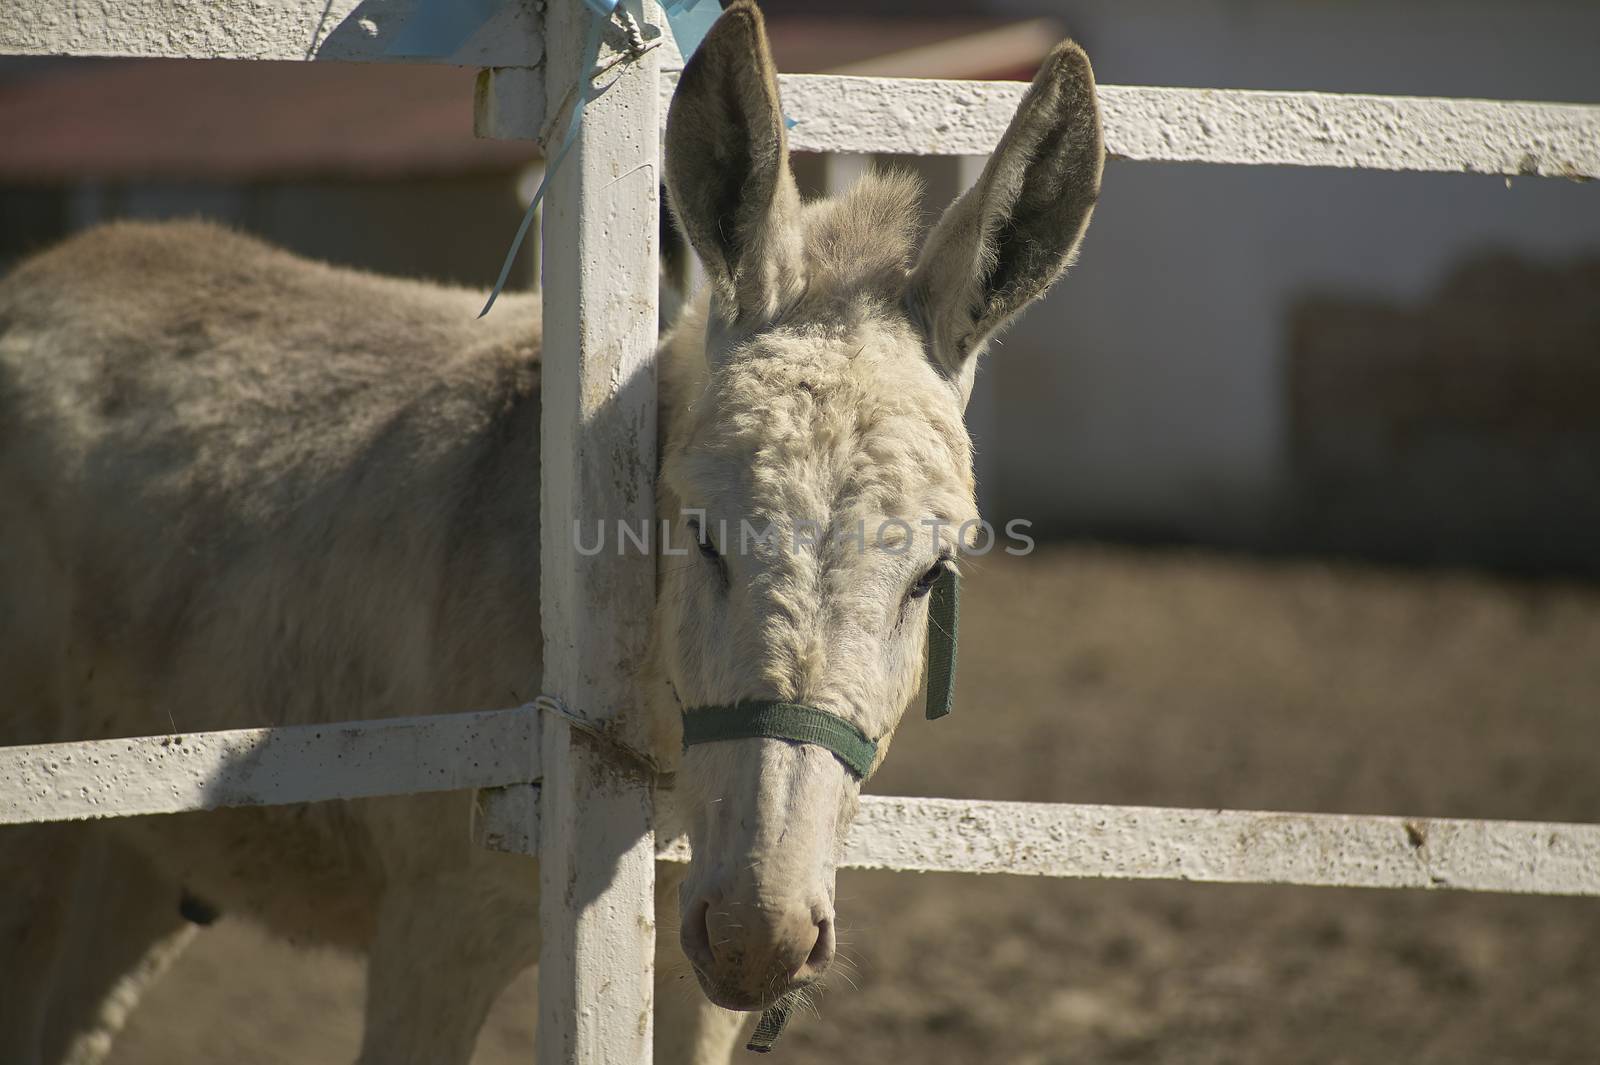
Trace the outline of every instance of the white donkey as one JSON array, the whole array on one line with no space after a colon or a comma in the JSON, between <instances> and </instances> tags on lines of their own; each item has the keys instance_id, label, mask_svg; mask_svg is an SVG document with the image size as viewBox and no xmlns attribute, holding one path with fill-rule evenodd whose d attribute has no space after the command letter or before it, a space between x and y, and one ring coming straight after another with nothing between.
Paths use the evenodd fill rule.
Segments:
<instances>
[{"instance_id":1,"label":"white donkey","mask_svg":"<svg viewBox=\"0 0 1600 1065\"><path fill-rule=\"evenodd\" d=\"M533 298L507 298L499 314L475 322L477 294L309 263L214 227L111 225L22 264L0 290L0 744L367 718L508 705L540 690L538 572L539 319ZM1091 67L1071 43L1051 53L977 185L950 207L913 262L918 190L907 177L869 176L844 196L802 206L788 164L777 82L759 12L743 0L726 11L684 73L669 118L666 167L672 207L712 280L661 348L659 511L702 551L663 562L641 707L659 759L678 768L674 801L692 839L693 863L660 873L661 942L658 1059L726 1062L746 1014L819 977L834 953L834 866L860 790L857 775L825 747L756 735L679 749L683 708L784 700L831 714L883 748L921 681L928 587L952 562L949 545L776 538L746 552L716 531L749 520L785 533L803 519L830 529L975 518L969 439L961 418L985 340L1063 273L1097 201L1103 154ZM527 859L476 850L468 836L475 796L460 793L0 830L0 1063L99 1061L143 983L218 906L297 942L346 946L369 956L364 1065L465 1065L495 995L537 956L537 920ZM694 972L705 995L670 984Z\"/></svg>"}]
</instances>

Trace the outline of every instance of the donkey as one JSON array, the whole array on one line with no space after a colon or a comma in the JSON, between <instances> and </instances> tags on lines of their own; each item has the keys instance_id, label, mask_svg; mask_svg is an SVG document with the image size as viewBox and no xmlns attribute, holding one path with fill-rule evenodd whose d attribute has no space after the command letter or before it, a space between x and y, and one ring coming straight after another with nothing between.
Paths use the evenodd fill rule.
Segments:
<instances>
[{"instance_id":1,"label":"donkey","mask_svg":"<svg viewBox=\"0 0 1600 1065\"><path fill-rule=\"evenodd\" d=\"M0 289L0 744L342 720L504 705L541 689L538 533L540 318L533 297L506 298L499 314L476 322L474 293L310 263L219 228L190 224L110 225L22 264ZM1103 153L1091 66L1071 42L1051 52L977 184L950 206L913 259L919 189L907 176L871 175L840 197L802 205L790 170L776 76L758 9L742 0L725 11L685 70L669 115L665 171L672 209L710 278L660 348L659 515L700 551L660 560L651 650L635 712L679 783L668 795L692 842L693 862L660 870L659 942L657 1059L726 1062L750 1013L822 976L835 952L834 869L861 782L829 749L765 735L680 747L684 708L781 700L819 709L877 742L877 760L921 681L928 587L956 562L954 546L920 532L935 518L952 528L977 516L964 410L986 340L1061 275L1078 248L1098 195ZM218 907L295 941L351 948L369 958L362 1065L466 1065L491 1001L538 953L528 859L476 849L469 840L475 796L457 793L8 829L0 834L0 1062L97 1062L144 985ZM892 548L786 535L803 519L834 529L894 518L919 531ZM782 533L749 552L720 531L747 519Z\"/></svg>"}]
</instances>

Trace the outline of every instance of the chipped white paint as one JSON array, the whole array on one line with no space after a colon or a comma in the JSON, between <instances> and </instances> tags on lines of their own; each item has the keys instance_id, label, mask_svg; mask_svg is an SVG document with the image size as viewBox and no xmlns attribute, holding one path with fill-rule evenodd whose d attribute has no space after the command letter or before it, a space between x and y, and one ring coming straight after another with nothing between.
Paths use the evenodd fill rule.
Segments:
<instances>
[{"instance_id":1,"label":"chipped white paint","mask_svg":"<svg viewBox=\"0 0 1600 1065\"><path fill-rule=\"evenodd\" d=\"M1123 159L1304 166L1580 178L1600 177L1600 106L1316 93L1249 92L1141 87L1113 88L1104 93L1109 152Z\"/></svg>"},{"instance_id":2,"label":"chipped white paint","mask_svg":"<svg viewBox=\"0 0 1600 1065\"><path fill-rule=\"evenodd\" d=\"M424 0L252 0L248 3L224 3L214 0L7 0L0 7L0 55L54 55L281 60L420 61L387 55L391 43L422 6ZM533 65L542 59L542 4L536 0L510 0L451 54L422 60L461 66Z\"/></svg>"},{"instance_id":3,"label":"chipped white paint","mask_svg":"<svg viewBox=\"0 0 1600 1065\"><path fill-rule=\"evenodd\" d=\"M885 798L866 802L850 844L848 862L856 867L1040 875L1394 888L1430 888L1569 895L1600 895L1600 825L1291 813Z\"/></svg>"},{"instance_id":4,"label":"chipped white paint","mask_svg":"<svg viewBox=\"0 0 1600 1065\"><path fill-rule=\"evenodd\" d=\"M1453 99L1100 85L1104 115L1107 150L1116 159L1245 165L1281 165L1586 178L1600 177L1600 106ZM852 77L823 75L785 75L780 78L785 110L797 122L789 135L792 150L927 155L985 155L994 149L1026 87L1025 83Z\"/></svg>"},{"instance_id":5,"label":"chipped white paint","mask_svg":"<svg viewBox=\"0 0 1600 1065\"><path fill-rule=\"evenodd\" d=\"M1556 895L1600 896L1600 825L984 801L866 796L847 842L842 865L855 868L1081 878L1144 879L1379 888L1413 888ZM687 862L690 850L681 836L663 845L662 859Z\"/></svg>"},{"instance_id":6,"label":"chipped white paint","mask_svg":"<svg viewBox=\"0 0 1600 1065\"><path fill-rule=\"evenodd\" d=\"M653 521L655 510L658 170L658 48L603 75L609 87L588 105L571 153L551 177L544 210L543 337L541 479L541 610L545 638L544 689L591 723L609 725L635 699L630 683L646 653L655 579L655 560L645 552L583 555L573 545L573 530L616 521ZM652 1058L655 930L652 798L648 781L630 761L559 714L546 713L543 728L544 773L539 797L540 915L538 1061L575 1065L649 1065ZM560 102L580 76L589 11L579 0L549 5L546 99ZM639 0L623 0L640 25L663 22L653 3L646 19Z\"/></svg>"},{"instance_id":7,"label":"chipped white paint","mask_svg":"<svg viewBox=\"0 0 1600 1065\"><path fill-rule=\"evenodd\" d=\"M0 824L184 812L234 806L269 805L487 787L538 779L538 711L526 707L473 713L0 748Z\"/></svg>"}]
</instances>

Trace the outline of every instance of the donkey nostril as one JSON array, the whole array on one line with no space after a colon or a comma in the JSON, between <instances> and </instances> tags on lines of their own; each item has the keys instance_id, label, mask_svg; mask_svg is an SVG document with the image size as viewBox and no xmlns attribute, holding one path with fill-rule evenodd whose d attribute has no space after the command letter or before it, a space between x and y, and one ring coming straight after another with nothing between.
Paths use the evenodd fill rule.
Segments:
<instances>
[{"instance_id":1,"label":"donkey nostril","mask_svg":"<svg viewBox=\"0 0 1600 1065\"><path fill-rule=\"evenodd\" d=\"M709 925L709 903L701 900L684 916L680 933L680 942L685 954L694 966L703 971L709 971L714 961Z\"/></svg>"},{"instance_id":2,"label":"donkey nostril","mask_svg":"<svg viewBox=\"0 0 1600 1065\"><path fill-rule=\"evenodd\" d=\"M831 963L835 950L835 941L832 921L827 918L820 918L815 925L815 939L805 961L793 975L795 980L809 980L821 975Z\"/></svg>"}]
</instances>

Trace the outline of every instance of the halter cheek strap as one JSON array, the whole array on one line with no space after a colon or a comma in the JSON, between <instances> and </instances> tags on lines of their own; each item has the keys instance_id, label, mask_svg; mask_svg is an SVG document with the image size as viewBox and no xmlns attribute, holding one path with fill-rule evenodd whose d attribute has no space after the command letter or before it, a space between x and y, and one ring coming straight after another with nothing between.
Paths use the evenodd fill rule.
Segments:
<instances>
[{"instance_id":1,"label":"halter cheek strap","mask_svg":"<svg viewBox=\"0 0 1600 1065\"><path fill-rule=\"evenodd\" d=\"M935 720L949 714L953 707L959 615L959 574L952 568L947 568L930 590L929 619L927 635L927 658L928 662L926 719Z\"/></svg>"}]
</instances>

